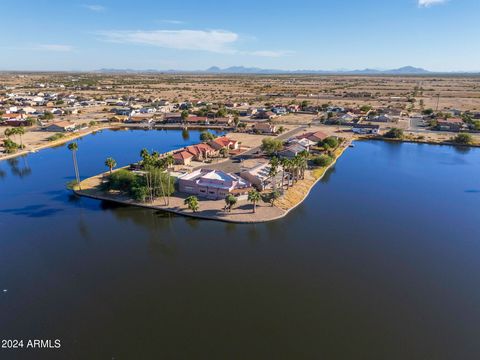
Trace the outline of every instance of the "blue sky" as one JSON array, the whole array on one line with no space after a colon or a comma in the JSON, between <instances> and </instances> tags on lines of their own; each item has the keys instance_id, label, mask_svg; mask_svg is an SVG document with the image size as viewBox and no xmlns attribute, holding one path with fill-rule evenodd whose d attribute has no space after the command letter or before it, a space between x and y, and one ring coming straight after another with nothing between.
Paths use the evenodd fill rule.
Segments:
<instances>
[{"instance_id":1,"label":"blue sky","mask_svg":"<svg viewBox=\"0 0 480 360\"><path fill-rule=\"evenodd\" d=\"M478 23L480 0L335 0L259 1L245 0L232 2L222 1L176 1L114 0L94 1L32 0L2 0L2 6L0 70L93 70L101 68L170 69L194 70L207 68L214 65L222 67L238 65L280 69L323 69L328 70L374 68L384 69L410 65L437 71L480 71L480 27Z\"/></svg>"}]
</instances>

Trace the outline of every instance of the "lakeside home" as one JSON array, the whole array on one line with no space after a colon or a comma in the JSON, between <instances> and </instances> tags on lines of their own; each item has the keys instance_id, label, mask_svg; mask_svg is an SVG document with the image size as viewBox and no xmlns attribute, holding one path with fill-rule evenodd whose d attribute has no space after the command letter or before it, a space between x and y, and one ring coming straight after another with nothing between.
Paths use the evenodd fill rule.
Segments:
<instances>
[{"instance_id":1,"label":"lakeside home","mask_svg":"<svg viewBox=\"0 0 480 360\"><path fill-rule=\"evenodd\" d=\"M234 174L228 173L219 170L199 169L188 174L178 177L178 186L181 193L191 194L213 200L224 199L228 194L239 195L246 195L251 188L252 190L251 183Z\"/></svg>"},{"instance_id":2,"label":"lakeside home","mask_svg":"<svg viewBox=\"0 0 480 360\"><path fill-rule=\"evenodd\" d=\"M59 121L61 122L57 122L50 125L45 128L46 131L57 132L66 132L73 131L77 128L76 127L75 123L73 123L66 121Z\"/></svg>"},{"instance_id":3,"label":"lakeside home","mask_svg":"<svg viewBox=\"0 0 480 360\"><path fill-rule=\"evenodd\" d=\"M271 165L268 163L262 163L250 169L241 172L240 175L242 178L250 182L257 190L262 191L269 189L273 187L273 179L270 173ZM277 174L275 177L276 184L280 184L282 180L282 167L280 166Z\"/></svg>"},{"instance_id":4,"label":"lakeside home","mask_svg":"<svg viewBox=\"0 0 480 360\"><path fill-rule=\"evenodd\" d=\"M380 127L379 125L361 124L354 124L352 128L353 133L358 134L378 134L379 132Z\"/></svg>"}]
</instances>

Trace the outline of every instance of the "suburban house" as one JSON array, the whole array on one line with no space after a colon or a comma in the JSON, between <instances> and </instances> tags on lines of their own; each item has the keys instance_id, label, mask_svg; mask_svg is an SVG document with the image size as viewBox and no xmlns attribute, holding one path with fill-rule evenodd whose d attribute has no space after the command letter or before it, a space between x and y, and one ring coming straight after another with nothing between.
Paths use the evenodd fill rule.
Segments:
<instances>
[{"instance_id":1,"label":"suburban house","mask_svg":"<svg viewBox=\"0 0 480 360\"><path fill-rule=\"evenodd\" d=\"M297 112L301 110L301 109L300 105L294 104L292 104L288 106L288 111L291 112Z\"/></svg>"},{"instance_id":2,"label":"suburban house","mask_svg":"<svg viewBox=\"0 0 480 360\"><path fill-rule=\"evenodd\" d=\"M234 174L228 173L219 170L199 169L191 173L180 176L178 180L179 191L183 193L196 195L202 197L214 200L223 199L229 194L238 195L246 194L251 189L251 185L249 182Z\"/></svg>"},{"instance_id":3,"label":"suburban house","mask_svg":"<svg viewBox=\"0 0 480 360\"><path fill-rule=\"evenodd\" d=\"M52 124L46 127L45 130L55 132L64 132L73 131L77 128L76 127L75 123L73 123L66 121L61 121Z\"/></svg>"},{"instance_id":4,"label":"suburban house","mask_svg":"<svg viewBox=\"0 0 480 360\"><path fill-rule=\"evenodd\" d=\"M1 125L15 127L19 127L23 126L24 127L32 125L32 123L30 119L24 118L20 118L22 119L13 119L5 120L4 122L0 122Z\"/></svg>"},{"instance_id":5,"label":"suburban house","mask_svg":"<svg viewBox=\"0 0 480 360\"><path fill-rule=\"evenodd\" d=\"M394 120L388 115L386 114L381 114L381 115L370 117L368 119L369 121L380 122L390 122Z\"/></svg>"},{"instance_id":6,"label":"suburban house","mask_svg":"<svg viewBox=\"0 0 480 360\"><path fill-rule=\"evenodd\" d=\"M273 113L277 115L283 115L287 114L287 109L284 107L273 107L272 110Z\"/></svg>"},{"instance_id":7,"label":"suburban house","mask_svg":"<svg viewBox=\"0 0 480 360\"><path fill-rule=\"evenodd\" d=\"M19 110L19 113L26 114L32 114L36 113L37 110L33 107L27 106Z\"/></svg>"},{"instance_id":8,"label":"suburban house","mask_svg":"<svg viewBox=\"0 0 480 360\"><path fill-rule=\"evenodd\" d=\"M279 156L282 157L289 158L293 158L303 151L308 151L308 149L300 144L296 143L288 146L286 148L279 152Z\"/></svg>"},{"instance_id":9,"label":"suburban house","mask_svg":"<svg viewBox=\"0 0 480 360\"><path fill-rule=\"evenodd\" d=\"M356 124L352 127L352 131L357 134L378 134L380 126L379 125L363 124Z\"/></svg>"},{"instance_id":10,"label":"suburban house","mask_svg":"<svg viewBox=\"0 0 480 360\"><path fill-rule=\"evenodd\" d=\"M253 116L257 119L267 119L269 120L274 118L277 116L274 112L270 111L266 111L262 110L263 111L259 111Z\"/></svg>"},{"instance_id":11,"label":"suburban house","mask_svg":"<svg viewBox=\"0 0 480 360\"><path fill-rule=\"evenodd\" d=\"M9 121L14 120L18 121L23 119L23 114L17 113L5 113L7 114L0 115L0 119L3 120Z\"/></svg>"},{"instance_id":12,"label":"suburban house","mask_svg":"<svg viewBox=\"0 0 480 360\"><path fill-rule=\"evenodd\" d=\"M449 118L445 119L438 119L437 122L438 129L444 131L459 131L464 127L464 123L462 119L460 118Z\"/></svg>"},{"instance_id":13,"label":"suburban house","mask_svg":"<svg viewBox=\"0 0 480 360\"><path fill-rule=\"evenodd\" d=\"M181 114L177 113L168 113L170 114L165 114L164 118L164 122L169 123L182 123L183 121Z\"/></svg>"},{"instance_id":14,"label":"suburban house","mask_svg":"<svg viewBox=\"0 0 480 360\"><path fill-rule=\"evenodd\" d=\"M231 123L233 122L233 119L230 117L218 117L210 120L210 122L219 125L223 125L227 126L232 124Z\"/></svg>"},{"instance_id":15,"label":"suburban house","mask_svg":"<svg viewBox=\"0 0 480 360\"><path fill-rule=\"evenodd\" d=\"M201 161L205 160L209 158L218 156L219 152L214 148L208 144L200 143L200 144L188 146L181 150L178 150L173 153L173 156L176 164L181 165L189 165L193 160L197 161Z\"/></svg>"},{"instance_id":16,"label":"suburban house","mask_svg":"<svg viewBox=\"0 0 480 360\"><path fill-rule=\"evenodd\" d=\"M219 150L223 148L227 148L231 150L236 150L240 147L238 141L230 139L230 138L223 136L224 137L219 137L213 140L208 143L213 149L218 150Z\"/></svg>"},{"instance_id":17,"label":"suburban house","mask_svg":"<svg viewBox=\"0 0 480 360\"><path fill-rule=\"evenodd\" d=\"M260 123L256 123L254 126L254 130L264 134L272 134L276 133L277 129L276 126L267 122L264 122Z\"/></svg>"},{"instance_id":18,"label":"suburban house","mask_svg":"<svg viewBox=\"0 0 480 360\"><path fill-rule=\"evenodd\" d=\"M153 120L152 116L149 114L133 114L135 115L131 115L125 122L129 123L133 123L138 124L143 123L148 124L152 122Z\"/></svg>"},{"instance_id":19,"label":"suburban house","mask_svg":"<svg viewBox=\"0 0 480 360\"><path fill-rule=\"evenodd\" d=\"M252 168L244 171L243 170L240 174L241 177L251 183L254 187L260 191L273 187L273 180L271 176L269 175L271 167L269 163L262 163ZM281 184L282 174L282 168L280 167L278 172L275 178L275 182L277 185Z\"/></svg>"},{"instance_id":20,"label":"suburban house","mask_svg":"<svg viewBox=\"0 0 480 360\"><path fill-rule=\"evenodd\" d=\"M188 151L194 155L194 160L199 161L201 161L209 158L218 156L218 151L209 145L210 144L201 143L200 144L192 145L185 147L184 150Z\"/></svg>"},{"instance_id":21,"label":"suburban house","mask_svg":"<svg viewBox=\"0 0 480 360\"><path fill-rule=\"evenodd\" d=\"M318 132L309 132L298 136L295 138L299 140L303 139L307 139L312 142L316 144L321 141L325 140L328 136L328 135L321 131L316 131Z\"/></svg>"},{"instance_id":22,"label":"suburban house","mask_svg":"<svg viewBox=\"0 0 480 360\"><path fill-rule=\"evenodd\" d=\"M307 138L294 138L290 140L289 139L289 144L298 144L304 147L309 151L311 146L314 146L318 144L318 142L312 141Z\"/></svg>"},{"instance_id":23,"label":"suburban house","mask_svg":"<svg viewBox=\"0 0 480 360\"><path fill-rule=\"evenodd\" d=\"M191 153L185 150L181 150L173 153L173 157L176 165L190 165L194 157L195 156Z\"/></svg>"},{"instance_id":24,"label":"suburban house","mask_svg":"<svg viewBox=\"0 0 480 360\"><path fill-rule=\"evenodd\" d=\"M357 118L358 117L354 114L350 112L347 113L339 117L340 122L351 122Z\"/></svg>"},{"instance_id":25,"label":"suburban house","mask_svg":"<svg viewBox=\"0 0 480 360\"><path fill-rule=\"evenodd\" d=\"M186 123L191 124L208 124L209 122L207 117L197 116L188 116L185 120Z\"/></svg>"}]
</instances>

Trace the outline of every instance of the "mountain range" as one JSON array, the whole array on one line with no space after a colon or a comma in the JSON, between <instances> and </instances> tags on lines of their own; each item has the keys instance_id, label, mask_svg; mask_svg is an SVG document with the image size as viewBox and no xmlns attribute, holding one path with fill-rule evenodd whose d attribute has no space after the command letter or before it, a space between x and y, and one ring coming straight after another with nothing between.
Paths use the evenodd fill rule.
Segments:
<instances>
[{"instance_id":1,"label":"mountain range","mask_svg":"<svg viewBox=\"0 0 480 360\"><path fill-rule=\"evenodd\" d=\"M395 69L382 70L376 69L350 70L290 70L266 69L254 67L234 66L225 68L221 68L216 66L213 66L205 70L188 71L182 70L161 70L149 69L145 70L123 69L101 69L96 72L103 73L175 73L182 74L186 73L209 74L263 74L267 75L280 74L303 74L336 75L418 75L441 74L462 74L462 72L434 72L421 68L411 66L407 66Z\"/></svg>"}]
</instances>

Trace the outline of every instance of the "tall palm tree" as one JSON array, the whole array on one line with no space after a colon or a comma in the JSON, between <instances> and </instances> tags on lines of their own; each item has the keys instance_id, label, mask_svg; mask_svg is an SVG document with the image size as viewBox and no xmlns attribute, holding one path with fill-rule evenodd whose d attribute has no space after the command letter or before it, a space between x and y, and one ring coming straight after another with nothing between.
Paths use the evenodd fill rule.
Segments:
<instances>
[{"instance_id":1,"label":"tall palm tree","mask_svg":"<svg viewBox=\"0 0 480 360\"><path fill-rule=\"evenodd\" d=\"M273 189L276 189L276 176L278 173L278 168L280 165L280 161L277 157L273 157L269 162L270 168L269 173L269 177L272 178L272 183Z\"/></svg>"},{"instance_id":2,"label":"tall palm tree","mask_svg":"<svg viewBox=\"0 0 480 360\"><path fill-rule=\"evenodd\" d=\"M197 197L195 196L189 196L184 200L184 204L193 212L197 212L199 208L199 202Z\"/></svg>"},{"instance_id":3,"label":"tall palm tree","mask_svg":"<svg viewBox=\"0 0 480 360\"><path fill-rule=\"evenodd\" d=\"M281 158L280 161L280 165L282 169L282 184L281 182L282 190L284 187L284 182L286 169L288 166L288 159L286 158Z\"/></svg>"},{"instance_id":4,"label":"tall palm tree","mask_svg":"<svg viewBox=\"0 0 480 360\"><path fill-rule=\"evenodd\" d=\"M15 130L15 134L19 135L20 139L21 148L23 148L23 140L22 136L25 134L25 128L21 126L22 127L18 127L13 130Z\"/></svg>"},{"instance_id":5,"label":"tall palm tree","mask_svg":"<svg viewBox=\"0 0 480 360\"><path fill-rule=\"evenodd\" d=\"M71 152L72 150L72 155L74 166L75 173L77 184L80 190L81 190L80 179L78 165L77 160L76 153L78 150L78 144L74 142L68 145L68 148Z\"/></svg>"},{"instance_id":6,"label":"tall palm tree","mask_svg":"<svg viewBox=\"0 0 480 360\"><path fill-rule=\"evenodd\" d=\"M259 192L255 189L248 192L248 201L249 201L253 203L253 213L256 213L256 204L261 200L261 196Z\"/></svg>"},{"instance_id":7,"label":"tall palm tree","mask_svg":"<svg viewBox=\"0 0 480 360\"><path fill-rule=\"evenodd\" d=\"M105 166L109 168L110 174L112 174L112 169L117 166L117 164L115 160L112 158L110 157L105 160Z\"/></svg>"},{"instance_id":8,"label":"tall palm tree","mask_svg":"<svg viewBox=\"0 0 480 360\"><path fill-rule=\"evenodd\" d=\"M165 158L165 165L167 169L168 177L168 187L167 191L168 197L167 195L168 202L167 200L167 205L169 205L170 194L170 190L171 166L173 166L175 164L175 160L172 154L170 152Z\"/></svg>"}]
</instances>

